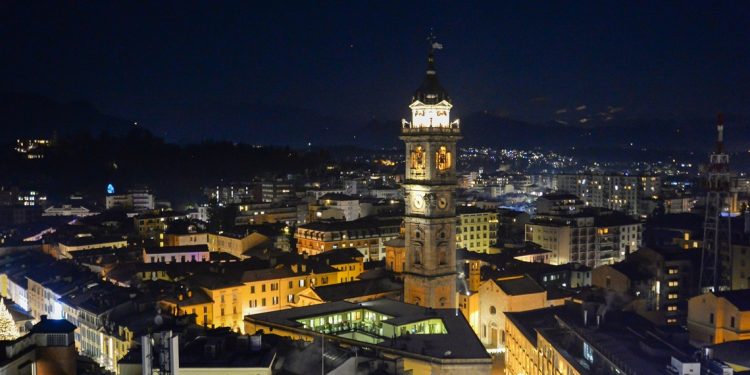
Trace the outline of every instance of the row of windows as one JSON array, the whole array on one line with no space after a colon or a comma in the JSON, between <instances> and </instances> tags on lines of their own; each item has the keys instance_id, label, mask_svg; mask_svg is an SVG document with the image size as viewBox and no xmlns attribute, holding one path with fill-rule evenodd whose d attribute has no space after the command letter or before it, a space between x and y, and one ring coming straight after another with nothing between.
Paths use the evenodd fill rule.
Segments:
<instances>
[{"instance_id":1,"label":"row of windows","mask_svg":"<svg viewBox=\"0 0 750 375\"><path fill-rule=\"evenodd\" d=\"M469 239L473 240L475 239L475 235L473 234L467 235L465 234L462 236L464 241L469 240ZM481 237L480 234L478 234L476 235L476 239L484 238L487 239L489 234L485 233Z\"/></svg>"},{"instance_id":2,"label":"row of windows","mask_svg":"<svg viewBox=\"0 0 750 375\"><path fill-rule=\"evenodd\" d=\"M479 226L481 225L474 226L468 225L470 226L462 225L459 229L458 227L459 230L464 231L469 231L469 232L473 231L488 230L488 226L487 225Z\"/></svg>"}]
</instances>

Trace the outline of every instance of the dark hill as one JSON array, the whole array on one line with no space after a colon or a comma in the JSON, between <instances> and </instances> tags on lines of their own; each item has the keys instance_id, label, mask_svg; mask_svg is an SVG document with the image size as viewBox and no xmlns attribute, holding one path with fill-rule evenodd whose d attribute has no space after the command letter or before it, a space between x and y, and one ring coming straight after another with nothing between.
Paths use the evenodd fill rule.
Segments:
<instances>
[{"instance_id":1,"label":"dark hill","mask_svg":"<svg viewBox=\"0 0 750 375\"><path fill-rule=\"evenodd\" d=\"M0 119L2 131L0 135L0 142L5 143L20 138L51 138L55 133L59 136L66 136L84 132L97 134L105 130L113 134L123 134L128 130L129 121L101 113L89 103L79 102L62 103L42 96L31 94L0 92Z\"/></svg>"}]
</instances>

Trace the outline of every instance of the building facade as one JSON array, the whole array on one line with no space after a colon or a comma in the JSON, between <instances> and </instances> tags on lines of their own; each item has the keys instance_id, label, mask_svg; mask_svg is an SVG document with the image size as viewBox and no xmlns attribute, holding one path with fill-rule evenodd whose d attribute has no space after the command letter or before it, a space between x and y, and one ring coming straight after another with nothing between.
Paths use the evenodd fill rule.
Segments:
<instances>
[{"instance_id":1,"label":"building facade","mask_svg":"<svg viewBox=\"0 0 750 375\"><path fill-rule=\"evenodd\" d=\"M642 233L643 229L641 223L622 214L612 213L603 215L595 214L590 215L582 214L571 216L551 216L537 217L526 225L526 241L534 242L546 250L552 251L550 263L557 265L573 262L581 263L592 268L621 261L630 253L635 251L642 245Z\"/></svg>"},{"instance_id":2,"label":"building facade","mask_svg":"<svg viewBox=\"0 0 750 375\"><path fill-rule=\"evenodd\" d=\"M384 243L399 236L401 225L401 217L368 217L352 221L313 222L298 227L294 235L297 241L297 249L300 254L316 255L331 250L345 248L356 248L369 260L380 260L385 258L385 248Z\"/></svg>"},{"instance_id":3,"label":"building facade","mask_svg":"<svg viewBox=\"0 0 750 375\"><path fill-rule=\"evenodd\" d=\"M743 289L734 291L710 292L691 298L688 302L688 311L687 324L690 335L690 341L697 345L716 344L731 341L750 339L750 289Z\"/></svg>"},{"instance_id":4,"label":"building facade","mask_svg":"<svg viewBox=\"0 0 750 375\"><path fill-rule=\"evenodd\" d=\"M661 178L657 176L646 175L638 176L633 176L613 174L562 174L555 175L557 190L577 195L588 206L605 208L624 212L633 217L639 217L642 213L639 206L639 199L660 195L661 189Z\"/></svg>"},{"instance_id":5,"label":"building facade","mask_svg":"<svg viewBox=\"0 0 750 375\"><path fill-rule=\"evenodd\" d=\"M456 244L457 248L465 248L470 251L485 253L489 251L489 248L497 243L498 231L498 213L492 210L485 210L474 207L457 207L457 215Z\"/></svg>"}]
</instances>

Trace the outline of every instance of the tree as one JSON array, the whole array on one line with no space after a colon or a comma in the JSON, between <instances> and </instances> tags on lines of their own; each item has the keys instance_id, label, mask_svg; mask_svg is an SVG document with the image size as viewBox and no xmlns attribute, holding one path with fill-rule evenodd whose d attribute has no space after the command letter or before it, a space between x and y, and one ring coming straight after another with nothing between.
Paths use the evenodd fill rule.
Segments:
<instances>
[{"instance_id":1,"label":"tree","mask_svg":"<svg viewBox=\"0 0 750 375\"><path fill-rule=\"evenodd\" d=\"M19 337L20 334L13 318L10 312L5 304L3 299L0 297L0 341L5 340L13 340Z\"/></svg>"}]
</instances>

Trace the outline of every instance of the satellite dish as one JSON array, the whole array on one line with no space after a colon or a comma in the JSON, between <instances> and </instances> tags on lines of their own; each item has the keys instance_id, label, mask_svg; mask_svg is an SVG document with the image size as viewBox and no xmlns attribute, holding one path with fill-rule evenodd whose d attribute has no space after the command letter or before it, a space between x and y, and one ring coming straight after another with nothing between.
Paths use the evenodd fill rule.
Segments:
<instances>
[{"instance_id":1,"label":"satellite dish","mask_svg":"<svg viewBox=\"0 0 750 375\"><path fill-rule=\"evenodd\" d=\"M160 326L164 323L163 317L160 315L156 315L154 319L154 321L155 325Z\"/></svg>"}]
</instances>

